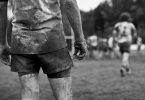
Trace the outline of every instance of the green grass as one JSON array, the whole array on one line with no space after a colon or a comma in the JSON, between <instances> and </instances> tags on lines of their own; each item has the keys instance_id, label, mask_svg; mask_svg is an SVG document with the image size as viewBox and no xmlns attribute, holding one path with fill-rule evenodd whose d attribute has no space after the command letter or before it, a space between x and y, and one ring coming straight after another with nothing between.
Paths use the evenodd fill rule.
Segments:
<instances>
[{"instance_id":1,"label":"green grass","mask_svg":"<svg viewBox=\"0 0 145 100\"><path fill-rule=\"evenodd\" d=\"M92 60L88 60L79 62L75 62L75 66L72 71L73 81L74 100L145 100L145 54L137 55L136 53L132 53L130 62L132 67L132 74L125 77L124 78L120 77L120 75L119 71L121 62L120 59L115 59L97 60L99 61ZM20 100L20 86L17 74L15 73L10 72L10 68L7 66L3 66L1 63L0 70L0 100ZM44 75L41 70L40 77L40 100L54 100L53 97L46 75Z\"/></svg>"}]
</instances>

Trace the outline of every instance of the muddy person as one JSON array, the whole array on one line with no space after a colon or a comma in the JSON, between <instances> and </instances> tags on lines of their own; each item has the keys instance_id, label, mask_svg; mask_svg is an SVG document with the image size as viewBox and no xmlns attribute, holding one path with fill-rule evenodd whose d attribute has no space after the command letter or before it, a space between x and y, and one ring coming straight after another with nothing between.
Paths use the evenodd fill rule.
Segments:
<instances>
[{"instance_id":1,"label":"muddy person","mask_svg":"<svg viewBox=\"0 0 145 100\"><path fill-rule=\"evenodd\" d=\"M79 10L77 4L76 0L9 0L12 7L13 12L12 23L12 27L11 42L9 47L6 41L7 17L7 8L8 0L0 0L0 13L1 11L0 18L0 57L2 62L5 62L5 64L9 64L9 55L11 55L11 61L10 65L11 67L11 71L17 72L20 80L22 100L39 100L39 71L41 67L43 71L47 76L53 91L54 96L56 100L73 100L72 96L71 83L72 83L71 72L70 73L73 63L67 48L67 45L65 40L62 22L61 8L65 10L67 18L68 18L75 35L75 39L74 48L75 49L74 56L80 60L84 58L87 52L87 48L82 29L81 19Z\"/></svg>"},{"instance_id":2,"label":"muddy person","mask_svg":"<svg viewBox=\"0 0 145 100\"><path fill-rule=\"evenodd\" d=\"M136 34L136 29L134 25L131 21L131 17L129 13L125 12L121 14L120 17L120 22L119 22L115 25L113 35L114 33L115 40L116 40L118 44L120 49L120 53L122 54L122 63L120 71L121 76L123 77L125 76L125 72L127 72L129 74L131 73L131 69L129 63L130 47L132 43L133 37L136 37L137 33Z\"/></svg>"}]
</instances>

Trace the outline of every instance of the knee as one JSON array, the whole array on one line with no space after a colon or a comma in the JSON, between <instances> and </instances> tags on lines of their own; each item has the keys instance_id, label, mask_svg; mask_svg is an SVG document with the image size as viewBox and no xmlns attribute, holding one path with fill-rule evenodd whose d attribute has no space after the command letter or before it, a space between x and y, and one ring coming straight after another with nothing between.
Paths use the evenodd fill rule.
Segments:
<instances>
[{"instance_id":1,"label":"knee","mask_svg":"<svg viewBox=\"0 0 145 100\"><path fill-rule=\"evenodd\" d=\"M33 93L39 93L39 85L38 87L35 83L35 85L30 85L28 90L29 90Z\"/></svg>"},{"instance_id":2,"label":"knee","mask_svg":"<svg viewBox=\"0 0 145 100\"><path fill-rule=\"evenodd\" d=\"M39 81L38 83L39 79L38 81L38 75L34 74L28 74L30 75L25 75L20 77L21 87L22 85L22 90L33 93L39 93Z\"/></svg>"}]
</instances>

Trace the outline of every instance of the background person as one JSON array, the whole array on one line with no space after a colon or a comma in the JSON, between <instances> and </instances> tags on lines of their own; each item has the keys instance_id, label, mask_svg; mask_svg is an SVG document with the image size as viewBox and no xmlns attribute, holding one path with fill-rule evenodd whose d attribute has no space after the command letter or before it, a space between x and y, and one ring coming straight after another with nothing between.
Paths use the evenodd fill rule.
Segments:
<instances>
[{"instance_id":1,"label":"background person","mask_svg":"<svg viewBox=\"0 0 145 100\"><path fill-rule=\"evenodd\" d=\"M120 17L120 22L116 23L116 25L115 25L113 34L115 35L115 39L118 43L120 50L121 55L122 53L122 63L120 71L122 77L125 76L125 70L128 73L132 72L131 71L129 62L130 48L132 41L133 37L135 37L137 33L136 34L136 29L132 22L131 21L131 17L129 13L125 12L121 14Z\"/></svg>"},{"instance_id":2,"label":"background person","mask_svg":"<svg viewBox=\"0 0 145 100\"><path fill-rule=\"evenodd\" d=\"M137 51L140 52L141 50L142 43L142 39L139 35L137 38Z\"/></svg>"},{"instance_id":3,"label":"background person","mask_svg":"<svg viewBox=\"0 0 145 100\"><path fill-rule=\"evenodd\" d=\"M89 58L96 59L96 55L95 54L97 50L98 42L98 37L95 35L91 35L93 36L89 36L87 39L87 43L89 47Z\"/></svg>"}]
</instances>

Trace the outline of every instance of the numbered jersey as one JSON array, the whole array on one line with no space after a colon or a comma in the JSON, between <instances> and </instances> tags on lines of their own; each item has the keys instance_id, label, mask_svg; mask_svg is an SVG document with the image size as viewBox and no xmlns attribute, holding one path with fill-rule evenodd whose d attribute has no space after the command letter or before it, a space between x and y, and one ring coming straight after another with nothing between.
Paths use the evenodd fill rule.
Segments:
<instances>
[{"instance_id":1,"label":"numbered jersey","mask_svg":"<svg viewBox=\"0 0 145 100\"><path fill-rule=\"evenodd\" d=\"M117 41L120 43L129 42L131 43L132 41L132 37L134 33L135 35L135 30L136 30L134 25L132 23L128 22L120 22L116 24L115 27L114 33Z\"/></svg>"}]
</instances>

